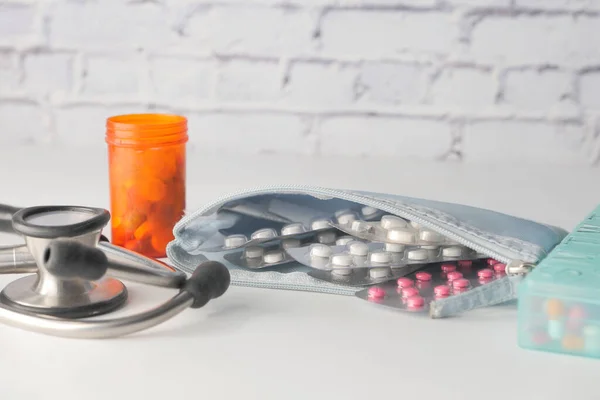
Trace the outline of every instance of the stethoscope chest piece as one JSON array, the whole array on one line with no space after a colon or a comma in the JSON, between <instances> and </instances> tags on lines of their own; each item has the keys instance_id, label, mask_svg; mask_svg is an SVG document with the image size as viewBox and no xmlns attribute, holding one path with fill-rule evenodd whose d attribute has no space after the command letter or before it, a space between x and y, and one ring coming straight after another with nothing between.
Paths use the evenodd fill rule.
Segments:
<instances>
[{"instance_id":1,"label":"stethoscope chest piece","mask_svg":"<svg viewBox=\"0 0 600 400\"><path fill-rule=\"evenodd\" d=\"M48 263L55 255L51 253L50 243L54 240L64 238L89 246L96 246L99 241L102 230L110 220L110 216L106 210L83 207L61 206L44 206L22 209L13 216L13 230L25 237L26 245L37 265L38 273L20 278L7 285L0 293L0 302L14 310L67 318L81 318L104 314L120 308L127 301L127 289L121 281L110 277L103 277L98 280L91 280L78 276L60 276L47 268Z\"/></svg>"},{"instance_id":2,"label":"stethoscope chest piece","mask_svg":"<svg viewBox=\"0 0 600 400\"><path fill-rule=\"evenodd\" d=\"M164 263L111 244L101 234L110 219L109 211L103 209L73 206L48 206L19 209L0 204L0 230L8 231L7 219L11 220L11 232L19 234L25 239L25 245L0 248L0 274L28 274L5 286L0 293L0 322L25 329L57 336L76 338L104 338L124 335L140 331L164 322L188 308L200 308L210 301L224 294L230 283L230 273L223 264L213 261L203 261L189 277ZM109 313L120 308L127 302L128 292L123 280L179 290L177 294L159 306L137 314L109 319L96 320L87 318Z\"/></svg>"}]
</instances>

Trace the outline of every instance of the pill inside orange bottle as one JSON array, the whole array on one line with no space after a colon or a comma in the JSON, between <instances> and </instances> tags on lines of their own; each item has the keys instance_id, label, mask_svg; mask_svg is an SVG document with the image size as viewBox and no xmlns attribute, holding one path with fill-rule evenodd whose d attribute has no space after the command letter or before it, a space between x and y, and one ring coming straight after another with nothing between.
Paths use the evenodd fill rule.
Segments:
<instances>
[{"instance_id":1,"label":"pill inside orange bottle","mask_svg":"<svg viewBox=\"0 0 600 400\"><path fill-rule=\"evenodd\" d=\"M154 258L166 257L166 245L173 240L173 227L183 215L185 207L186 189L186 144L188 140L187 127L187 120L184 116L161 114L131 114L111 117L107 119L106 141L108 145L112 243Z\"/></svg>"}]
</instances>

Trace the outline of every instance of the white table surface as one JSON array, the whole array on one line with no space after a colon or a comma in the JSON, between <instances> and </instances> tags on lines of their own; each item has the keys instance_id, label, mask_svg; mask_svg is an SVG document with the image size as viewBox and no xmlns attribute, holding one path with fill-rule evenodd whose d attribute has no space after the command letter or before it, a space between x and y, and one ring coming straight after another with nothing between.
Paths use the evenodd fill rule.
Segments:
<instances>
[{"instance_id":1,"label":"white table surface","mask_svg":"<svg viewBox=\"0 0 600 400\"><path fill-rule=\"evenodd\" d=\"M524 350L516 345L516 304L507 304L443 320L416 318L373 306L352 297L286 291L231 287L226 294L199 310L187 310L171 320L148 331L122 338L96 341L55 338L0 325L0 399L308 399L317 398L364 399L368 398L453 399L600 399L600 361ZM276 156L242 157L188 155L188 208L192 210L221 195L244 188L271 183L301 183L398 193L483 207L571 229L600 202L600 170L533 167L510 165L467 166L456 164L430 164L396 160L373 161L350 159L307 159ZM90 149L0 148L0 175L4 184L0 202L21 206L69 203L109 208L105 148ZM173 291L130 284L130 304L119 315L135 312L155 305L173 295ZM17 239L3 235L2 243L13 243ZM15 277L0 277L2 286Z\"/></svg>"}]
</instances>

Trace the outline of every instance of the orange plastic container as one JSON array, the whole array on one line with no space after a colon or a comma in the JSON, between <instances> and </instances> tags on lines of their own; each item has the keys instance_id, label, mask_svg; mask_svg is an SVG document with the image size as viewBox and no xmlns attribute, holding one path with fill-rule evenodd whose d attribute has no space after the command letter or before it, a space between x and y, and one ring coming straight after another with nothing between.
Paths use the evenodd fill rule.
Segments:
<instances>
[{"instance_id":1,"label":"orange plastic container","mask_svg":"<svg viewBox=\"0 0 600 400\"><path fill-rule=\"evenodd\" d=\"M110 199L112 219L111 223L112 243L129 249L150 257L161 258L166 256L166 246L173 238L173 227L183 215L185 207L186 189L186 144L188 139L186 118L178 115L152 114L132 114L111 117L107 119L106 141L108 145L109 163Z\"/></svg>"}]
</instances>

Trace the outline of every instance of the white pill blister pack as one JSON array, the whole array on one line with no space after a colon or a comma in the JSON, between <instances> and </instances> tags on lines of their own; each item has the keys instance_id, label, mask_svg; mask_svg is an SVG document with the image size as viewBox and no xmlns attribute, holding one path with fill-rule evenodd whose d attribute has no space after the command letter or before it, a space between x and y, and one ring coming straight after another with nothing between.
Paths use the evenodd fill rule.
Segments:
<instances>
[{"instance_id":1,"label":"white pill blister pack","mask_svg":"<svg viewBox=\"0 0 600 400\"><path fill-rule=\"evenodd\" d=\"M247 233L237 233L235 227L222 229L215 233L209 238L201 243L197 243L195 249L186 249L192 253L198 254L202 252L219 252L245 248L246 247L286 240L295 239L306 241L307 240L327 244L334 244L341 231L332 227L330 219L315 219L307 226L300 222L294 222L286 224L281 224L277 222L267 221L265 223L266 227L258 227L254 230ZM242 216L238 218L249 218L246 216Z\"/></svg>"},{"instance_id":2,"label":"white pill blister pack","mask_svg":"<svg viewBox=\"0 0 600 400\"><path fill-rule=\"evenodd\" d=\"M237 266L252 269L260 269L278 266L294 261L286 251L284 247L286 245L284 241L273 244L263 244L248 246L240 250L225 254L224 258L228 261ZM291 245L301 245L295 241L299 239L287 239L294 241Z\"/></svg>"},{"instance_id":3,"label":"white pill blister pack","mask_svg":"<svg viewBox=\"0 0 600 400\"><path fill-rule=\"evenodd\" d=\"M418 246L429 246L454 245L456 244L441 234L429 229L424 228L414 222L410 222L393 215L384 215L378 220L366 220L357 213L351 210L336 213L335 218L331 225L344 232L362 239L377 242L400 244Z\"/></svg>"},{"instance_id":4,"label":"white pill blister pack","mask_svg":"<svg viewBox=\"0 0 600 400\"><path fill-rule=\"evenodd\" d=\"M486 257L462 246L427 246L426 248L393 243L364 242L359 239L348 240L343 237L333 246L315 243L308 246L287 249L288 254L295 260L312 268L309 275L322 280L353 286L362 286L375 284L397 278L413 272L427 264L447 261L468 260L474 260Z\"/></svg>"},{"instance_id":5,"label":"white pill blister pack","mask_svg":"<svg viewBox=\"0 0 600 400\"><path fill-rule=\"evenodd\" d=\"M324 230L311 235L305 235L301 237L290 237L283 239L274 239L268 242L256 243L233 249L222 256L227 260L238 266L251 269L261 269L286 264L295 260L289 253L290 249L306 247L315 244L326 246L338 243L345 243L349 237L340 236L338 232L330 230Z\"/></svg>"}]
</instances>

